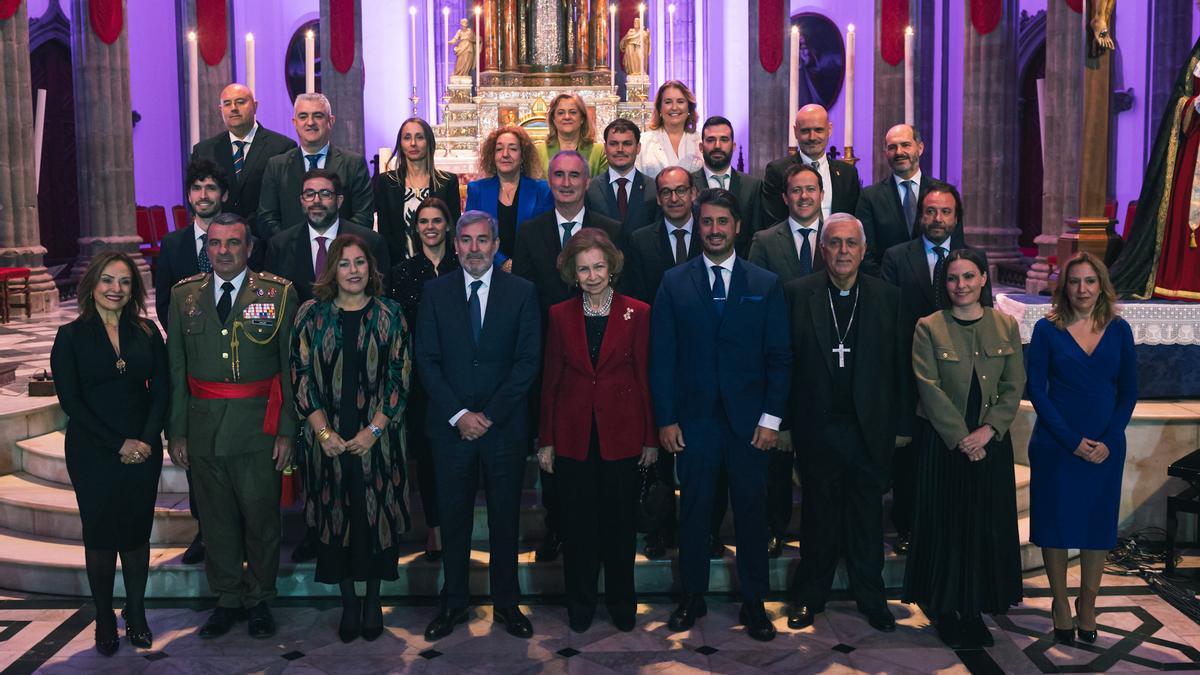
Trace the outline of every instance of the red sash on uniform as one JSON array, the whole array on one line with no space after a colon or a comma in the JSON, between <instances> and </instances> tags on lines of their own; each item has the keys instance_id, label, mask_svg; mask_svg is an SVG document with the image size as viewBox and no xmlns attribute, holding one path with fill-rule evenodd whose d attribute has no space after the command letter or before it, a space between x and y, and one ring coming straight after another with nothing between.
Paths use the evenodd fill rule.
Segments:
<instances>
[{"instance_id":1,"label":"red sash on uniform","mask_svg":"<svg viewBox=\"0 0 1200 675\"><path fill-rule=\"evenodd\" d=\"M262 428L263 432L272 436L277 435L279 415L282 409L282 396L280 374L271 378L258 381L236 383L203 381L188 375L189 390L192 396L201 399L233 399L267 397L268 401Z\"/></svg>"}]
</instances>

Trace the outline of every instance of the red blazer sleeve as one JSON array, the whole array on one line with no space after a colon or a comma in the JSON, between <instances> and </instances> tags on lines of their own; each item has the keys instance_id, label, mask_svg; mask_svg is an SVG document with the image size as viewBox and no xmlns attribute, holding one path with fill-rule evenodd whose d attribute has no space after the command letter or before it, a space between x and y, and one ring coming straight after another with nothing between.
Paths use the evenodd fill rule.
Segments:
<instances>
[{"instance_id":1,"label":"red blazer sleeve","mask_svg":"<svg viewBox=\"0 0 1200 675\"><path fill-rule=\"evenodd\" d=\"M552 307L549 313L542 377L542 390L540 403L538 446L543 447L556 445L553 422L557 413L556 408L557 394L565 367L565 350L560 329L561 321L556 307Z\"/></svg>"},{"instance_id":2,"label":"red blazer sleeve","mask_svg":"<svg viewBox=\"0 0 1200 675\"><path fill-rule=\"evenodd\" d=\"M654 418L648 378L649 356L650 306L629 298L628 303L634 308L636 320L633 338L634 370L638 388L640 392L645 410L644 415L645 425L642 446L656 448L660 445Z\"/></svg>"}]
</instances>

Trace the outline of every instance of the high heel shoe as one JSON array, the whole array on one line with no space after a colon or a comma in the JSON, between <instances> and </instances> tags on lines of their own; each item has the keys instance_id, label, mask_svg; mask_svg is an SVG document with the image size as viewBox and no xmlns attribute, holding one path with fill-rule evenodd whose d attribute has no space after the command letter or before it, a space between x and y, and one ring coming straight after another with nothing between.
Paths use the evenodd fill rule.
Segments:
<instances>
[{"instance_id":1,"label":"high heel shoe","mask_svg":"<svg viewBox=\"0 0 1200 675\"><path fill-rule=\"evenodd\" d=\"M359 637L362 633L362 602L356 599L354 603L350 604L344 604L341 619L339 623L338 632L339 637L343 643L350 643Z\"/></svg>"},{"instance_id":2,"label":"high heel shoe","mask_svg":"<svg viewBox=\"0 0 1200 675\"><path fill-rule=\"evenodd\" d=\"M374 602L370 602L364 601L363 605L362 636L366 641L373 641L379 638L384 632L384 627L381 604ZM378 624L374 623L377 619Z\"/></svg>"},{"instance_id":3,"label":"high heel shoe","mask_svg":"<svg viewBox=\"0 0 1200 675\"><path fill-rule=\"evenodd\" d=\"M119 637L117 631L115 614L110 611L109 614L111 618L111 634L107 631L102 631L98 616L95 631L95 647L98 653L105 656L112 656L118 651L120 643Z\"/></svg>"},{"instance_id":4,"label":"high heel shoe","mask_svg":"<svg viewBox=\"0 0 1200 675\"><path fill-rule=\"evenodd\" d=\"M1078 639L1088 643L1095 643L1098 637L1098 629L1084 630L1081 625L1077 622L1077 629ZM1074 602L1076 617L1080 616L1078 597Z\"/></svg>"},{"instance_id":5,"label":"high heel shoe","mask_svg":"<svg viewBox=\"0 0 1200 675\"><path fill-rule=\"evenodd\" d=\"M1053 602L1052 604L1052 620L1055 642L1067 646L1073 646L1075 643L1075 627L1063 628L1058 628L1054 618Z\"/></svg>"},{"instance_id":6,"label":"high heel shoe","mask_svg":"<svg viewBox=\"0 0 1200 675\"><path fill-rule=\"evenodd\" d=\"M135 626L135 622L131 622L127 613L126 609L122 609L121 615L122 619L125 623L125 628L126 636L134 647L142 649L151 649L153 642L153 634L149 627L144 614L144 609L141 613L140 620Z\"/></svg>"}]
</instances>

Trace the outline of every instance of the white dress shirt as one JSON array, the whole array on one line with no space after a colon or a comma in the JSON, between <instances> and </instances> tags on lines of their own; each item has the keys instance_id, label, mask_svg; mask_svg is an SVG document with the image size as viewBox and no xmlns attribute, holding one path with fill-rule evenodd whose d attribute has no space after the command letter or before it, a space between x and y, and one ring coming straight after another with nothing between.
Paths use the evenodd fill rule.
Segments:
<instances>
[{"instance_id":1,"label":"white dress shirt","mask_svg":"<svg viewBox=\"0 0 1200 675\"><path fill-rule=\"evenodd\" d=\"M583 227L585 212L585 208L581 207L580 211L572 218L566 218L555 208L555 213L557 225L557 235L560 245L565 232L564 223L571 222L575 223L571 231L571 235L577 234Z\"/></svg>"},{"instance_id":2,"label":"white dress shirt","mask_svg":"<svg viewBox=\"0 0 1200 675\"><path fill-rule=\"evenodd\" d=\"M314 153L308 153L302 146L300 149L301 153L301 157L305 171L309 170L309 164L306 156L312 154L320 155L317 164L317 168L325 168L328 155L330 151L330 144L326 143L321 149Z\"/></svg>"},{"instance_id":3,"label":"white dress shirt","mask_svg":"<svg viewBox=\"0 0 1200 675\"><path fill-rule=\"evenodd\" d=\"M243 269L234 279L227 280L234 285L231 294L231 300L235 302L247 275L247 269ZM219 303L224 291L221 286L227 281L214 273L214 302Z\"/></svg>"},{"instance_id":4,"label":"white dress shirt","mask_svg":"<svg viewBox=\"0 0 1200 675\"><path fill-rule=\"evenodd\" d=\"M691 240L694 226L693 217L689 214L688 219L682 226L676 226L664 217L664 224L667 235L667 239L670 249L674 256L676 238L673 233L677 229L682 229L686 232L683 237L685 251L691 251ZM675 260L676 265L686 261L686 256L684 260Z\"/></svg>"},{"instance_id":5,"label":"white dress shirt","mask_svg":"<svg viewBox=\"0 0 1200 675\"><path fill-rule=\"evenodd\" d=\"M205 246L205 240L201 238L207 236L207 230L202 228L198 221L194 219L193 224L193 228L195 239L195 244L197 259Z\"/></svg>"},{"instance_id":6,"label":"white dress shirt","mask_svg":"<svg viewBox=\"0 0 1200 675\"><path fill-rule=\"evenodd\" d=\"M691 173L703 167L703 159L699 149L700 134L696 132L684 132L680 140L678 154L674 149L665 128L644 131L641 135L641 149L635 166L649 178L653 179L664 169L671 166L679 166Z\"/></svg>"},{"instance_id":7,"label":"white dress shirt","mask_svg":"<svg viewBox=\"0 0 1200 675\"><path fill-rule=\"evenodd\" d=\"M831 176L827 157L823 155L818 158L811 158L800 151L800 157L804 163L810 165L816 164L816 168L821 178L821 184L823 191L823 196L821 204L822 215L824 219L829 219L832 211L832 205L833 191L831 181Z\"/></svg>"},{"instance_id":8,"label":"white dress shirt","mask_svg":"<svg viewBox=\"0 0 1200 675\"><path fill-rule=\"evenodd\" d=\"M819 244L818 239L818 231L819 219L815 219L807 225L803 225L790 216L788 217L789 227L792 233L798 259L802 254L802 246L805 239L800 232L801 229L807 229L812 231L808 238L810 249L810 262L815 269L815 261Z\"/></svg>"},{"instance_id":9,"label":"white dress shirt","mask_svg":"<svg viewBox=\"0 0 1200 675\"><path fill-rule=\"evenodd\" d=\"M319 245L317 241L317 237L326 237L325 246L327 253L334 239L337 237L341 218L337 218L330 227L323 232L319 232L309 223L307 227L310 240L310 250L311 260L314 270L314 277L319 276L322 270L316 270L317 253L319 249Z\"/></svg>"},{"instance_id":10,"label":"white dress shirt","mask_svg":"<svg viewBox=\"0 0 1200 675\"><path fill-rule=\"evenodd\" d=\"M732 189L732 172L731 168L727 166L724 172L719 174L712 171L706 164L703 168L706 186L710 188L722 188L728 190ZM721 185L723 180L724 186Z\"/></svg>"},{"instance_id":11,"label":"white dress shirt","mask_svg":"<svg viewBox=\"0 0 1200 675\"><path fill-rule=\"evenodd\" d=\"M248 154L259 126L256 120L250 131L245 136L240 138L232 132L228 132L230 143L231 154L236 152L236 145L233 144L237 141L241 141L244 143L243 150L244 157Z\"/></svg>"},{"instance_id":12,"label":"white dress shirt","mask_svg":"<svg viewBox=\"0 0 1200 675\"><path fill-rule=\"evenodd\" d=\"M477 296L480 304L481 330L486 318L486 310L488 298L494 267L489 266L488 270L477 280L484 282L477 291ZM462 273L464 278L465 297L469 303L471 293L471 284L478 279L473 277L464 269ZM462 416L469 411L464 407L449 419L449 425L453 427Z\"/></svg>"},{"instance_id":13,"label":"white dress shirt","mask_svg":"<svg viewBox=\"0 0 1200 675\"><path fill-rule=\"evenodd\" d=\"M631 195L632 191L632 184L635 176L636 166L630 166L627 172L623 174L614 169L610 166L608 170L608 178L614 197L619 196L619 188L618 179L624 178L628 181L625 186L627 196Z\"/></svg>"},{"instance_id":14,"label":"white dress shirt","mask_svg":"<svg viewBox=\"0 0 1200 675\"><path fill-rule=\"evenodd\" d=\"M919 168L914 175L907 179L902 178L895 174L892 175L900 200L903 205L905 194L905 189L902 183L906 180L912 181L914 198L919 198L921 185L922 175ZM919 212L916 217L920 218Z\"/></svg>"}]
</instances>

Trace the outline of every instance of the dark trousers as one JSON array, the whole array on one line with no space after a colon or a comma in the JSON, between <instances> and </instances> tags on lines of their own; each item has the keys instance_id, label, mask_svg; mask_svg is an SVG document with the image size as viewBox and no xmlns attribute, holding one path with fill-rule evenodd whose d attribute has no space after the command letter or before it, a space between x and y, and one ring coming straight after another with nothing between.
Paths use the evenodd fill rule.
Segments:
<instances>
[{"instance_id":1,"label":"dark trousers","mask_svg":"<svg viewBox=\"0 0 1200 675\"><path fill-rule=\"evenodd\" d=\"M202 537L203 528L199 526L200 521L198 501L198 498L194 488L191 468L187 468L185 474L188 488L189 510L191 515L198 523L197 537Z\"/></svg>"},{"instance_id":2,"label":"dark trousers","mask_svg":"<svg viewBox=\"0 0 1200 675\"><path fill-rule=\"evenodd\" d=\"M769 454L769 468L767 476L767 520L771 535L784 537L790 522L793 510L793 475L794 453L771 450Z\"/></svg>"},{"instance_id":3,"label":"dark trousers","mask_svg":"<svg viewBox=\"0 0 1200 675\"><path fill-rule=\"evenodd\" d=\"M636 512L640 481L636 458L609 461L600 459L598 449L594 449L586 460L580 461L562 457L555 457L555 472L560 490L564 545L563 567L568 613L574 619L590 619L597 604L597 588L599 572L604 569L605 602L612 618L633 618L636 612L634 565L636 550Z\"/></svg>"},{"instance_id":4,"label":"dark trousers","mask_svg":"<svg viewBox=\"0 0 1200 675\"><path fill-rule=\"evenodd\" d=\"M517 605L520 594L517 575L520 495L527 454L524 444L484 435L480 440L468 441L439 438L433 440L437 498L442 530L444 583L442 590L443 601L449 609L465 608L469 601L468 575L476 493L482 468L486 499L490 549L489 573L492 599L496 607L505 608Z\"/></svg>"},{"instance_id":5,"label":"dark trousers","mask_svg":"<svg viewBox=\"0 0 1200 675\"><path fill-rule=\"evenodd\" d=\"M729 492L727 476L722 466L718 475L712 505L711 520L711 535L714 539L719 537L729 504ZM659 480L669 486L673 494L677 484L675 472L675 455L664 451L660 451L654 467ZM664 519L664 530L650 534L655 534L662 537L665 542L675 542L675 528L678 523L677 510L674 497L669 500L669 516Z\"/></svg>"},{"instance_id":6,"label":"dark trousers","mask_svg":"<svg viewBox=\"0 0 1200 675\"><path fill-rule=\"evenodd\" d=\"M695 594L707 592L709 583L709 544L712 528L712 511L722 468L726 473L734 519L737 551L736 566L743 599L747 602L760 602L769 589L767 552L766 495L767 453L757 449L736 436L722 413L717 423L721 430L713 434L683 432L686 447L676 459L681 491L680 574L684 593Z\"/></svg>"},{"instance_id":7,"label":"dark trousers","mask_svg":"<svg viewBox=\"0 0 1200 675\"><path fill-rule=\"evenodd\" d=\"M907 537L911 535L917 476L917 452L915 442L905 446L894 449L891 473L892 477L892 503L891 518L898 534Z\"/></svg>"},{"instance_id":8,"label":"dark trousers","mask_svg":"<svg viewBox=\"0 0 1200 675\"><path fill-rule=\"evenodd\" d=\"M431 529L440 525L437 500L436 479L431 442L426 434L425 423L429 398L414 376L407 404L406 418L407 448L410 457L416 461L417 485L426 527Z\"/></svg>"},{"instance_id":9,"label":"dark trousers","mask_svg":"<svg viewBox=\"0 0 1200 675\"><path fill-rule=\"evenodd\" d=\"M886 604L882 579L883 562L882 501L884 482L863 467L869 455L856 421L829 422L814 444L800 451L824 459L818 463L808 462L802 465L801 480L802 497L801 508L800 564L793 575L790 590L793 601L819 611L823 608L830 591L839 560L845 559L852 594L861 610L874 610Z\"/></svg>"},{"instance_id":10,"label":"dark trousers","mask_svg":"<svg viewBox=\"0 0 1200 675\"><path fill-rule=\"evenodd\" d=\"M200 515L206 546L206 574L210 587L217 596L217 606L229 608L251 607L275 597L279 557L281 522L279 508L281 477L270 454L259 452L216 457L190 456L190 464L193 474L195 492L204 505ZM243 559L248 563L243 570Z\"/></svg>"}]
</instances>

